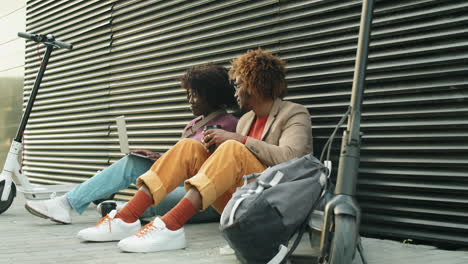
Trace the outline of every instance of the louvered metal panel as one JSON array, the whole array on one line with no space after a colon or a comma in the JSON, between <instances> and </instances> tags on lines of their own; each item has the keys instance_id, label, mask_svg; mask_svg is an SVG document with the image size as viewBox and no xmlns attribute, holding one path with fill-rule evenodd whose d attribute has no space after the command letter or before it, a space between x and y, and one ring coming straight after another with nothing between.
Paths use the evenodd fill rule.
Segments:
<instances>
[{"instance_id":1,"label":"louvered metal panel","mask_svg":"<svg viewBox=\"0 0 468 264\"><path fill-rule=\"evenodd\" d=\"M112 1L29 1L27 11L27 32L46 34L52 33L60 40L74 44L73 50L55 50L52 55L36 99L25 133L23 170L33 183L42 183L81 182L94 175L96 171L109 165L109 123L108 119L109 99L109 65L106 56L110 53ZM26 45L25 104L32 88L40 62L44 47L28 41Z\"/></svg>"},{"instance_id":2,"label":"louvered metal panel","mask_svg":"<svg viewBox=\"0 0 468 264\"><path fill-rule=\"evenodd\" d=\"M288 62L288 99L306 105L312 117L315 154L319 155L323 144L348 106L353 74L361 1L294 1L209 1L32 1L28 2L28 29L52 29L56 35L79 46L72 52L59 51L53 55L26 133L26 173L37 182L82 181L107 164L120 158L114 118L126 114L131 147L164 152L176 142L185 123L192 118L185 96L176 79L188 67L205 62L216 62L227 66L233 58L251 48L261 47L277 53ZM368 235L467 245L468 187L468 108L466 103L468 95L467 63L468 55L468 2L460 0L383 0L376 1L362 123L363 139L358 198L363 210L362 233ZM38 64L35 45L27 44L25 96L29 93ZM336 165L340 141L336 138L332 159ZM119 198L128 198L135 189L121 191Z\"/></svg>"},{"instance_id":3,"label":"louvered metal panel","mask_svg":"<svg viewBox=\"0 0 468 264\"><path fill-rule=\"evenodd\" d=\"M358 195L363 211L362 232L367 235L382 235L402 239L409 238L426 242L468 244L466 219L468 186L467 137L467 55L467 3L463 1L377 1L376 6L368 71L368 85L365 96L362 127L364 132ZM323 10L319 6L306 10L295 9L288 17L301 16L302 21L295 21L285 27L291 30L291 41L285 39L281 48L280 55L289 61L289 98L302 103L310 108L317 154L348 104L354 61L359 10L359 3L355 7L351 1L337 3L334 7L324 3ZM338 6L349 7L333 14ZM338 153L339 143L337 139L334 153ZM301 29L300 37L296 36L297 28ZM319 17L321 9L325 17ZM316 16L307 18L307 13ZM333 159L337 165L337 155Z\"/></svg>"},{"instance_id":4,"label":"louvered metal panel","mask_svg":"<svg viewBox=\"0 0 468 264\"><path fill-rule=\"evenodd\" d=\"M468 244L468 226L466 221L468 204L468 171L466 135L453 135L466 130L468 124L467 99L467 61L468 49L467 45L468 5L465 1L425 1L410 4L406 9L395 9L393 4L384 1L381 6L386 9L375 21L372 50L370 57L368 81L369 85L364 108L364 131L369 137L364 136L364 142L359 187L359 199L363 203L364 219L363 231L401 238L405 237L439 243ZM385 132L386 136L376 139L371 135ZM465 177L460 177L459 172L465 172ZM405 203L408 208L401 208Z\"/></svg>"}]
</instances>

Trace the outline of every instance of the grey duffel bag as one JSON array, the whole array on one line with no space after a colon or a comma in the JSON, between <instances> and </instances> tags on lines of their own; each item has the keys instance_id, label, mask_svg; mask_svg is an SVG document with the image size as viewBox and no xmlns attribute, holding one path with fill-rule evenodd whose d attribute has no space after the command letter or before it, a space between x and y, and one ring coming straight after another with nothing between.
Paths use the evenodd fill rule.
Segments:
<instances>
[{"instance_id":1,"label":"grey duffel bag","mask_svg":"<svg viewBox=\"0 0 468 264\"><path fill-rule=\"evenodd\" d=\"M243 177L246 182L253 178L257 178L237 189L223 211L220 221L220 229L224 237L234 251L240 262L250 264L281 263L294 249L303 233L301 231L294 246L288 250L288 242L295 233L304 229L313 210L322 193L323 186L326 180L327 168L317 159L311 155L306 155L268 168L260 174L252 174Z\"/></svg>"}]
</instances>

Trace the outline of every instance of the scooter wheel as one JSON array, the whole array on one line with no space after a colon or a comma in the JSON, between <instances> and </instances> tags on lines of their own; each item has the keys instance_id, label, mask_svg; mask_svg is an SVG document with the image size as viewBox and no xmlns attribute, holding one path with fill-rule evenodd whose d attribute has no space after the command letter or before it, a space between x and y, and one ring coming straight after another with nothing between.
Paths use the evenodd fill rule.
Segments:
<instances>
[{"instance_id":1,"label":"scooter wheel","mask_svg":"<svg viewBox=\"0 0 468 264\"><path fill-rule=\"evenodd\" d=\"M7 200L5 201L0 201L0 214L1 214L7 210L11 205L16 195L16 188L15 184L12 183L11 190ZM4 189L5 181L1 181L0 184L0 195L2 194Z\"/></svg>"},{"instance_id":2,"label":"scooter wheel","mask_svg":"<svg viewBox=\"0 0 468 264\"><path fill-rule=\"evenodd\" d=\"M328 264L343 264L352 263L354 259L357 247L358 227L356 223L356 219L352 216L346 215L335 215L335 232L334 232L330 251L329 260Z\"/></svg>"}]
</instances>

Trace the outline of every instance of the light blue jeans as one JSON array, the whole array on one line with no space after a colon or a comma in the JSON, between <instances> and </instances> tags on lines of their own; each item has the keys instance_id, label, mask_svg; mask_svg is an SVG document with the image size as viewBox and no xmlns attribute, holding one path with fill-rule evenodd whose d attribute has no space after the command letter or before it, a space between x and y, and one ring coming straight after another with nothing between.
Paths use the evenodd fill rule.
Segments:
<instances>
[{"instance_id":1,"label":"light blue jeans","mask_svg":"<svg viewBox=\"0 0 468 264\"><path fill-rule=\"evenodd\" d=\"M131 184L135 184L137 178L150 169L154 162L144 158L129 155L131 156L126 156L121 159L84 182L78 185L71 191L66 194L68 200L71 205L79 214L83 213L92 201L104 198L116 192L127 188ZM151 217L157 215L163 215L181 200L185 194L182 184L164 198L163 202L154 207L149 207L141 217ZM202 222L215 221L219 219L219 215L215 210L211 208L198 213L192 218L190 222Z\"/></svg>"}]
</instances>

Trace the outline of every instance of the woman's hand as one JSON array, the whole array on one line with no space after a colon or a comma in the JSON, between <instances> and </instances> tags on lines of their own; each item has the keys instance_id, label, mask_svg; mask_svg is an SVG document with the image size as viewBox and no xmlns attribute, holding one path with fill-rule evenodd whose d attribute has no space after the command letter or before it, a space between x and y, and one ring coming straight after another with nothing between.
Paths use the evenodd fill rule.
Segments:
<instances>
[{"instance_id":1,"label":"woman's hand","mask_svg":"<svg viewBox=\"0 0 468 264\"><path fill-rule=\"evenodd\" d=\"M158 152L154 152L147 150L131 150L130 152L138 154L145 156L150 159L155 161L161 157L162 155L162 154Z\"/></svg>"},{"instance_id":2,"label":"woman's hand","mask_svg":"<svg viewBox=\"0 0 468 264\"><path fill-rule=\"evenodd\" d=\"M244 136L241 135L237 133L230 132L220 129L210 129L203 132L204 138L203 136L202 142L207 150L208 150L210 146L214 145L217 147L223 143L228 140L235 140L241 143L244 137Z\"/></svg>"}]
</instances>

